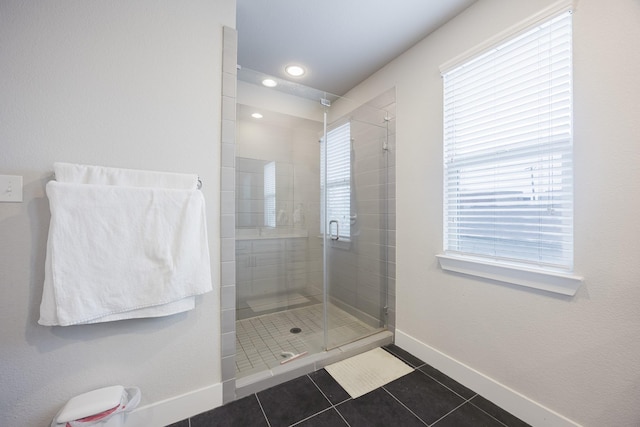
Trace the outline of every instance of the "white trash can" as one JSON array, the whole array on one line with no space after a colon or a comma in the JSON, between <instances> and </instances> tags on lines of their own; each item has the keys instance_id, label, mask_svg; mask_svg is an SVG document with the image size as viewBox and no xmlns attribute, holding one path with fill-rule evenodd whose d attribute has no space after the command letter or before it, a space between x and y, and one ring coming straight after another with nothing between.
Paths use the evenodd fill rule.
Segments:
<instances>
[{"instance_id":1,"label":"white trash can","mask_svg":"<svg viewBox=\"0 0 640 427\"><path fill-rule=\"evenodd\" d=\"M124 425L124 415L135 408L140 400L140 391L137 387L125 388L119 385L94 390L77 396L69 400L52 421L51 427L86 427L91 426L114 427L120 427Z\"/></svg>"}]
</instances>

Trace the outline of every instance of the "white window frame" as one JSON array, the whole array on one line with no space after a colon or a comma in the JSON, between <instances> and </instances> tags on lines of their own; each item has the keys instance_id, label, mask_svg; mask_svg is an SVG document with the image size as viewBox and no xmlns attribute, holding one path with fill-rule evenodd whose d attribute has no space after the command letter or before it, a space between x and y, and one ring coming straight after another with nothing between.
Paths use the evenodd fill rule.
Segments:
<instances>
[{"instance_id":1,"label":"white window frame","mask_svg":"<svg viewBox=\"0 0 640 427\"><path fill-rule=\"evenodd\" d=\"M445 192L444 231L444 253L437 256L443 270L534 288L567 295L574 295L582 282L582 277L573 274L573 253L570 254L570 261L564 260L564 266L538 264L500 257L492 257L485 254L473 253L473 250L467 251L456 250L457 246L448 247L448 222L452 220L448 217L447 206L447 178L446 171L447 167L445 163L445 175L444 182ZM497 49L502 45L560 15L571 11L571 1L563 1L553 5L547 9L455 59L443 65L441 69L443 76L450 72L479 58L488 56L500 51ZM453 158L445 158L445 162L449 161ZM448 155L445 148L445 157Z\"/></svg>"}]
</instances>

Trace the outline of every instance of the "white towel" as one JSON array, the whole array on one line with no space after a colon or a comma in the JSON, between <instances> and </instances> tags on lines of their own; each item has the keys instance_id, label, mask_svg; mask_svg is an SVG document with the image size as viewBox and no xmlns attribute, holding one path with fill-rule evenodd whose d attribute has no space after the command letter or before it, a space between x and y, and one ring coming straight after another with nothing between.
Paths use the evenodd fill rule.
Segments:
<instances>
[{"instance_id":1,"label":"white towel","mask_svg":"<svg viewBox=\"0 0 640 427\"><path fill-rule=\"evenodd\" d=\"M47 185L51 216L45 271L45 281L39 323L43 325L68 325L101 322L128 318L161 316L187 310L194 307L193 297L212 290L210 265L203 197L200 191L65 183L51 181Z\"/></svg>"},{"instance_id":2,"label":"white towel","mask_svg":"<svg viewBox=\"0 0 640 427\"><path fill-rule=\"evenodd\" d=\"M145 187L192 190L197 188L198 176L194 174L189 174L140 170L127 169L57 162L53 164L56 181L69 183L124 186Z\"/></svg>"}]
</instances>

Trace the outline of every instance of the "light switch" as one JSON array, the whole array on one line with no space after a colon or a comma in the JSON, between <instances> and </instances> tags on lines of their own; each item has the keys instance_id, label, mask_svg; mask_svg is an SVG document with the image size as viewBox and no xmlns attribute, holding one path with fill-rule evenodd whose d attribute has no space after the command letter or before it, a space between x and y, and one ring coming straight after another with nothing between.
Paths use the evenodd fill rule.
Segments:
<instances>
[{"instance_id":1,"label":"light switch","mask_svg":"<svg viewBox=\"0 0 640 427\"><path fill-rule=\"evenodd\" d=\"M5 175L0 175L0 202L23 202L23 176Z\"/></svg>"}]
</instances>

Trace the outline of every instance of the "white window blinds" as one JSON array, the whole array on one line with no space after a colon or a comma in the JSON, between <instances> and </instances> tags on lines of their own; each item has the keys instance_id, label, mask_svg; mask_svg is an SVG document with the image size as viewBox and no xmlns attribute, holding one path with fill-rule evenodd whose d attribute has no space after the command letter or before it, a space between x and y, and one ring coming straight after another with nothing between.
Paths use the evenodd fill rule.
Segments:
<instances>
[{"instance_id":1,"label":"white window blinds","mask_svg":"<svg viewBox=\"0 0 640 427\"><path fill-rule=\"evenodd\" d=\"M326 183L327 209L328 220L323 218L322 225L326 224L330 221L338 221L337 226L333 225L330 231L334 234L337 232L340 239L350 239L351 195L351 148L350 123L348 122L327 132L327 144L326 151L327 159L326 182L323 168L321 166L321 183ZM321 149L321 165L325 165L325 150L322 144ZM324 144L324 139L320 142Z\"/></svg>"},{"instance_id":2,"label":"white window blinds","mask_svg":"<svg viewBox=\"0 0 640 427\"><path fill-rule=\"evenodd\" d=\"M570 270L573 266L572 103L572 43L571 12L565 12L444 73L444 246L447 253Z\"/></svg>"},{"instance_id":3,"label":"white window blinds","mask_svg":"<svg viewBox=\"0 0 640 427\"><path fill-rule=\"evenodd\" d=\"M264 225L267 227L276 227L276 162L269 162L264 165Z\"/></svg>"}]
</instances>

